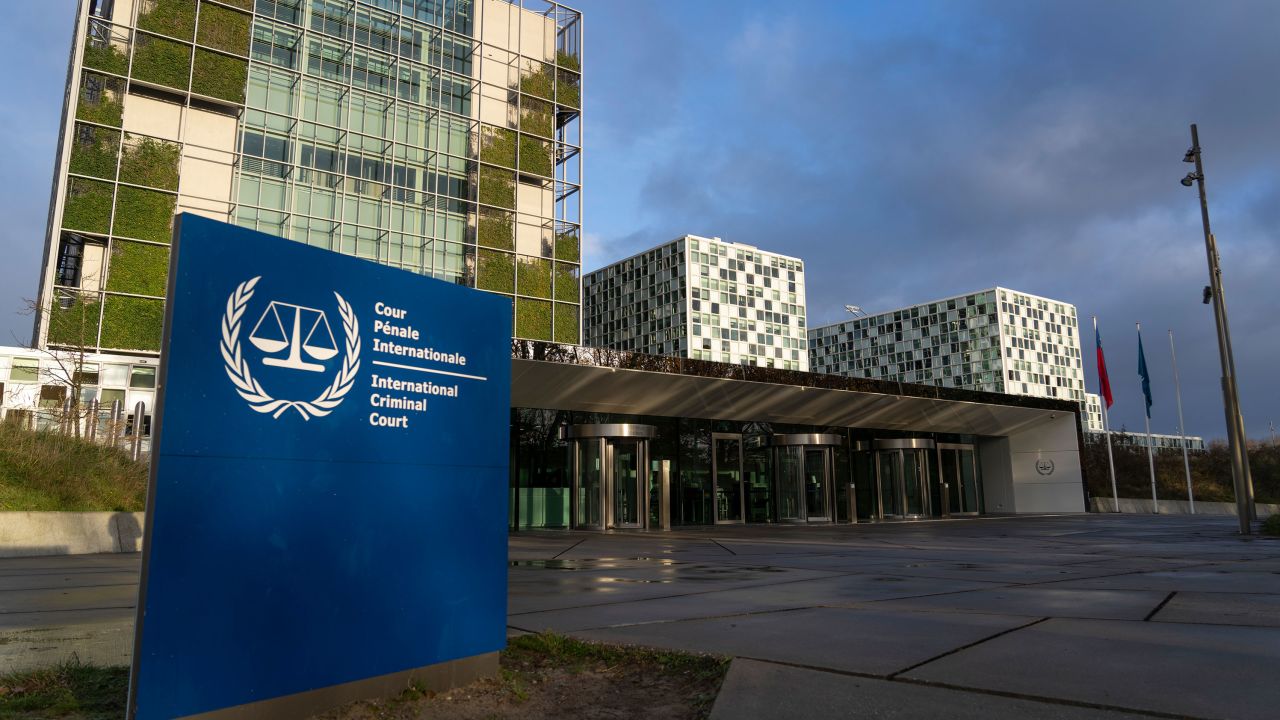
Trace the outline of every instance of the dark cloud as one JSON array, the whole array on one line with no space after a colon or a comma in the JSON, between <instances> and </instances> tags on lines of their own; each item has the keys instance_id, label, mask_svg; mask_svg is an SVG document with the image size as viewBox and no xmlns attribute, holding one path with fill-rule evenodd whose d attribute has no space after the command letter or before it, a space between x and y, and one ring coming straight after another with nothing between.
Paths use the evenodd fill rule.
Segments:
<instances>
[{"instance_id":1,"label":"dark cloud","mask_svg":"<svg viewBox=\"0 0 1280 720\"><path fill-rule=\"evenodd\" d=\"M694 231L802 256L808 261L811 321L837 321L846 302L879 309L999 284L1074 302L1081 312L1089 387L1095 387L1089 315L1100 316L1119 404L1114 410L1118 423L1141 427L1134 322L1143 321L1156 391L1155 429L1172 432L1176 424L1166 330L1177 334L1188 430L1218 437L1223 428L1212 313L1198 301L1207 276L1196 194L1179 186L1190 121L1200 123L1214 220L1222 248L1247 424L1261 435L1280 398L1269 369L1280 348L1273 285L1280 268L1280 186L1276 171L1280 98L1271 77L1280 66L1280 43L1274 42L1280 7L1266 1L1207 6L1190 3L912 3L893 10L799 4L766 15L762 6L717 4L717 22L684 25L667 43L722 47L712 64L685 69L682 114L658 118L667 150L634 157L633 189L610 187L605 194L633 193L645 231L596 214L592 233L648 242ZM616 94L602 91L589 101L595 124L609 124L623 108ZM589 147L588 167L618 159ZM595 23L597 53L615 31ZM617 258L640 249L630 241L616 243Z\"/></svg>"}]
</instances>

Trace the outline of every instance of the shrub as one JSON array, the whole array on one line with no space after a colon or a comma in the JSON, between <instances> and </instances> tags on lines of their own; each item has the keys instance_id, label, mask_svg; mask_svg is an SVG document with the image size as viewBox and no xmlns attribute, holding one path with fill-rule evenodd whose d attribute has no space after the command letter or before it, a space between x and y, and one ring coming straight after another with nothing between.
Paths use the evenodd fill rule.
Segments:
<instances>
[{"instance_id":1,"label":"shrub","mask_svg":"<svg viewBox=\"0 0 1280 720\"><path fill-rule=\"evenodd\" d=\"M562 68L566 68L575 72L580 72L580 63L577 57L563 51L557 51L556 58L557 65Z\"/></svg>"},{"instance_id":2,"label":"shrub","mask_svg":"<svg viewBox=\"0 0 1280 720\"><path fill-rule=\"evenodd\" d=\"M169 252L167 247L127 241L118 240L113 243L110 261L108 267L107 291L146 295L164 296L166 288Z\"/></svg>"},{"instance_id":3,"label":"shrub","mask_svg":"<svg viewBox=\"0 0 1280 720\"><path fill-rule=\"evenodd\" d=\"M128 135L126 141L121 159L120 180L124 182L177 191L178 187L180 152L180 148L177 144L143 136Z\"/></svg>"},{"instance_id":4,"label":"shrub","mask_svg":"<svg viewBox=\"0 0 1280 720\"><path fill-rule=\"evenodd\" d=\"M514 250L513 233L513 216L507 212L491 208L481 207L478 213L478 243L483 246L508 250Z\"/></svg>"},{"instance_id":5,"label":"shrub","mask_svg":"<svg viewBox=\"0 0 1280 720\"><path fill-rule=\"evenodd\" d=\"M564 232L555 234L555 255L556 259L576 263L580 262L579 240L577 234L570 232Z\"/></svg>"},{"instance_id":6,"label":"shrub","mask_svg":"<svg viewBox=\"0 0 1280 720\"><path fill-rule=\"evenodd\" d=\"M579 269L578 265L556 262L555 267L555 283L554 287L556 300L575 303L579 303Z\"/></svg>"},{"instance_id":7,"label":"shrub","mask_svg":"<svg viewBox=\"0 0 1280 720\"><path fill-rule=\"evenodd\" d=\"M516 133L510 129L497 127L485 126L482 133L480 159L485 162L514 169L516 165Z\"/></svg>"},{"instance_id":8,"label":"shrub","mask_svg":"<svg viewBox=\"0 0 1280 720\"><path fill-rule=\"evenodd\" d=\"M521 172L538 175L545 177L554 177L553 151L550 143L525 135L520 135L520 149L519 168Z\"/></svg>"},{"instance_id":9,"label":"shrub","mask_svg":"<svg viewBox=\"0 0 1280 720\"><path fill-rule=\"evenodd\" d=\"M11 511L142 511L146 503L148 463L134 461L123 451L87 440L44 431L32 432L11 423L0 423L0 509ZM0 680L6 691L0 698L0 717L122 717L128 668L97 669L86 666L70 665L34 671L24 680L7 673ZM47 676L65 672L67 667L80 678ZM43 707L30 702L39 699L51 704Z\"/></svg>"},{"instance_id":10,"label":"shrub","mask_svg":"<svg viewBox=\"0 0 1280 720\"><path fill-rule=\"evenodd\" d=\"M62 227L69 229L101 234L106 234L109 229L112 203L112 184L79 178L69 178L66 199L64 207Z\"/></svg>"},{"instance_id":11,"label":"shrub","mask_svg":"<svg viewBox=\"0 0 1280 720\"><path fill-rule=\"evenodd\" d=\"M1280 536L1280 513L1269 516L1261 525L1260 528L1261 533L1265 535Z\"/></svg>"},{"instance_id":12,"label":"shrub","mask_svg":"<svg viewBox=\"0 0 1280 720\"><path fill-rule=\"evenodd\" d=\"M114 179L120 138L120 132L98 127L77 124L71 151L69 168L72 173L97 177L110 180Z\"/></svg>"},{"instance_id":13,"label":"shrub","mask_svg":"<svg viewBox=\"0 0 1280 720\"><path fill-rule=\"evenodd\" d=\"M188 78L191 67L191 46L156 37L139 34L135 43L132 76L136 79L184 91L188 89Z\"/></svg>"},{"instance_id":14,"label":"shrub","mask_svg":"<svg viewBox=\"0 0 1280 720\"><path fill-rule=\"evenodd\" d=\"M515 280L515 256L509 253L479 248L478 253L477 288L485 290L506 293L513 293Z\"/></svg>"},{"instance_id":15,"label":"shrub","mask_svg":"<svg viewBox=\"0 0 1280 720\"><path fill-rule=\"evenodd\" d=\"M177 196L167 193L124 186L120 186L117 195L114 234L142 240L164 243L170 243L173 217Z\"/></svg>"},{"instance_id":16,"label":"shrub","mask_svg":"<svg viewBox=\"0 0 1280 720\"><path fill-rule=\"evenodd\" d=\"M248 55L250 40L251 16L209 3L202 3L200 13L197 40L200 44L242 56Z\"/></svg>"},{"instance_id":17,"label":"shrub","mask_svg":"<svg viewBox=\"0 0 1280 720\"><path fill-rule=\"evenodd\" d=\"M105 303L102 332L102 346L109 349L159 351L160 345L165 301L152 299L107 295Z\"/></svg>"},{"instance_id":18,"label":"shrub","mask_svg":"<svg viewBox=\"0 0 1280 720\"><path fill-rule=\"evenodd\" d=\"M83 66L119 75L125 75L128 68L128 60L124 53L111 43L97 40L87 40L83 56Z\"/></svg>"},{"instance_id":19,"label":"shrub","mask_svg":"<svg viewBox=\"0 0 1280 720\"><path fill-rule=\"evenodd\" d=\"M561 105L575 109L580 109L580 78L577 74L561 70L558 74L556 101Z\"/></svg>"},{"instance_id":20,"label":"shrub","mask_svg":"<svg viewBox=\"0 0 1280 720\"><path fill-rule=\"evenodd\" d=\"M515 178L512 173L495 167L487 166L481 166L479 172L479 200L482 203L511 209L515 208Z\"/></svg>"},{"instance_id":21,"label":"shrub","mask_svg":"<svg viewBox=\"0 0 1280 720\"><path fill-rule=\"evenodd\" d=\"M198 48L195 52L195 65L191 88L192 92L240 104L244 103L248 65L247 61Z\"/></svg>"},{"instance_id":22,"label":"shrub","mask_svg":"<svg viewBox=\"0 0 1280 720\"><path fill-rule=\"evenodd\" d=\"M551 298L552 274L551 261L540 258L521 256L517 262L518 294L541 298Z\"/></svg>"},{"instance_id":23,"label":"shrub","mask_svg":"<svg viewBox=\"0 0 1280 720\"><path fill-rule=\"evenodd\" d=\"M529 61L528 69L521 74L519 89L523 93L540 97L549 101L554 99L554 79L552 66L534 61Z\"/></svg>"},{"instance_id":24,"label":"shrub","mask_svg":"<svg viewBox=\"0 0 1280 720\"><path fill-rule=\"evenodd\" d=\"M76 118L86 121L119 127L122 119L122 108L123 80L85 71L82 76Z\"/></svg>"},{"instance_id":25,"label":"shrub","mask_svg":"<svg viewBox=\"0 0 1280 720\"><path fill-rule=\"evenodd\" d=\"M77 293L72 296L70 304L63 308L60 299L51 304L48 321L48 339L50 343L80 347L96 345L99 323L100 302L95 295L81 294Z\"/></svg>"},{"instance_id":26,"label":"shrub","mask_svg":"<svg viewBox=\"0 0 1280 720\"><path fill-rule=\"evenodd\" d=\"M550 103L532 97L526 96L521 99L521 127L523 131L547 137L553 137L554 133L553 126L553 111Z\"/></svg>"},{"instance_id":27,"label":"shrub","mask_svg":"<svg viewBox=\"0 0 1280 720\"><path fill-rule=\"evenodd\" d=\"M550 340L552 336L552 305L549 301L517 298L516 303L516 335L521 338L536 340Z\"/></svg>"},{"instance_id":28,"label":"shrub","mask_svg":"<svg viewBox=\"0 0 1280 720\"><path fill-rule=\"evenodd\" d=\"M555 312L554 338L556 342L567 344L579 344L579 306L557 303L554 308Z\"/></svg>"},{"instance_id":29,"label":"shrub","mask_svg":"<svg viewBox=\"0 0 1280 720\"><path fill-rule=\"evenodd\" d=\"M155 0L153 8L148 12L138 14L137 28L184 40L190 40L194 32L196 3L192 0Z\"/></svg>"}]
</instances>

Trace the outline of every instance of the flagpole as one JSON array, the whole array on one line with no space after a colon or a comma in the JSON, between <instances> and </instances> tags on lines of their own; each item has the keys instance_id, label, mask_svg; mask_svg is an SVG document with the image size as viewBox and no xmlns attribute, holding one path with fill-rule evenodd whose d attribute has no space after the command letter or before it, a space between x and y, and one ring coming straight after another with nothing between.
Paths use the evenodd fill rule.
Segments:
<instances>
[{"instance_id":1,"label":"flagpole","mask_svg":"<svg viewBox=\"0 0 1280 720\"><path fill-rule=\"evenodd\" d=\"M1153 513L1159 514L1156 479L1154 468L1153 441L1150 426L1149 381L1148 376L1144 378L1148 387L1144 388L1147 404L1144 415L1146 430L1150 477L1153 501ZM1140 373L1146 373L1145 361L1142 350L1140 323L1136 323L1139 340Z\"/></svg>"},{"instance_id":2,"label":"flagpole","mask_svg":"<svg viewBox=\"0 0 1280 720\"><path fill-rule=\"evenodd\" d=\"M1190 514L1195 514L1195 508L1191 476L1189 466L1189 458L1182 407L1181 403L1179 375L1176 360L1176 355L1172 330L1168 330L1170 342L1172 363L1174 375L1178 414L1179 429L1184 459L1184 466L1190 510Z\"/></svg>"},{"instance_id":3,"label":"flagpole","mask_svg":"<svg viewBox=\"0 0 1280 720\"><path fill-rule=\"evenodd\" d=\"M1107 398L1100 392L1100 404L1102 408L1102 416L1108 456L1111 484L1113 491L1113 512L1120 513L1117 486L1108 417L1108 405ZM1097 318L1095 314L1092 318L1095 334L1095 346L1097 350L1097 341L1099 337L1097 323ZM1101 386L1101 367L1099 373L1099 380Z\"/></svg>"}]
</instances>

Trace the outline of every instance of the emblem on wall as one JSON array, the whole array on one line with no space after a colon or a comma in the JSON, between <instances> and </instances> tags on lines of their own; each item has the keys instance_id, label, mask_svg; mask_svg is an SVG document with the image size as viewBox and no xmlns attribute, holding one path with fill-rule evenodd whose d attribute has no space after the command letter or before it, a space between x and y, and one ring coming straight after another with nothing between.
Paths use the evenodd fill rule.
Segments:
<instances>
[{"instance_id":1,"label":"emblem on wall","mask_svg":"<svg viewBox=\"0 0 1280 720\"><path fill-rule=\"evenodd\" d=\"M1040 459L1036 461L1036 471L1043 476L1048 476L1053 474L1055 468L1054 461L1047 459Z\"/></svg>"},{"instance_id":2,"label":"emblem on wall","mask_svg":"<svg viewBox=\"0 0 1280 720\"><path fill-rule=\"evenodd\" d=\"M318 396L310 400L274 398L253 376L250 360L241 352L240 335L244 313L254 294L259 276L241 283L228 298L221 324L221 353L227 374L239 394L253 410L279 418L290 409L296 410L304 420L328 415L340 404L353 385L360 366L360 346L358 320L349 303L338 293L334 293L343 334L345 355L330 385ZM260 361L262 365L304 373L321 373L329 369L325 363L335 358L340 352L326 311L273 299L247 334L250 344L266 355Z\"/></svg>"}]
</instances>

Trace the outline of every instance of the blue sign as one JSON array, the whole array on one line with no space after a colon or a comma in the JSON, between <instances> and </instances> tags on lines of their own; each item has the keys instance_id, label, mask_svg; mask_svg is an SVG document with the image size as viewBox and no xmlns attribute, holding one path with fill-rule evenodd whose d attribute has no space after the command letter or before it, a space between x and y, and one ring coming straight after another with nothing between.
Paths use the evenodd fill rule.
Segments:
<instances>
[{"instance_id":1,"label":"blue sign","mask_svg":"<svg viewBox=\"0 0 1280 720\"><path fill-rule=\"evenodd\" d=\"M130 703L138 719L183 717L501 650L505 642L511 300L192 215L181 215L173 248L135 653Z\"/></svg>"}]
</instances>

